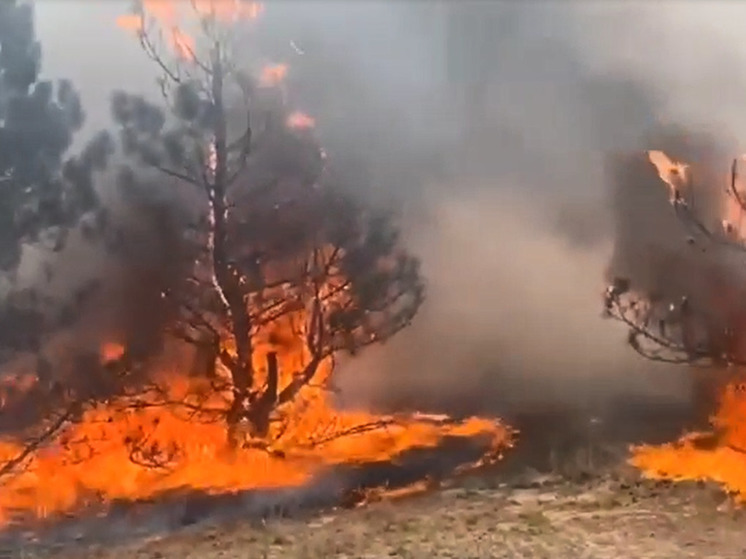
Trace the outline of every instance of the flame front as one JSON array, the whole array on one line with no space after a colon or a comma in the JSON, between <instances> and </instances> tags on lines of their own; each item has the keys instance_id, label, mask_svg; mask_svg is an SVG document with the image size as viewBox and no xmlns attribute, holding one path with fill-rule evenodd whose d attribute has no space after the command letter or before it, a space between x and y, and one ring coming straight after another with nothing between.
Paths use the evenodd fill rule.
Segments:
<instances>
[{"instance_id":1,"label":"flame front","mask_svg":"<svg viewBox=\"0 0 746 559\"><path fill-rule=\"evenodd\" d=\"M192 378L178 370L160 370L157 383L167 391L165 405L163 394L138 397L136 404L124 398L96 406L62 432L51 445L38 453L21 473L7 477L0 493L0 524L11 522L16 514L43 517L118 500L152 499L169 491L191 489L215 494L251 489L302 485L328 466L392 459L408 449L435 447L446 437L490 437L490 453L496 455L511 445L512 431L500 422L476 417L454 423L443 417L414 416L406 417L380 416L361 411L337 411L325 386L332 372L331 360L325 361L319 373L317 382L302 389L298 397L281 409L282 420L273 424L269 439L277 442L269 448L228 449L223 421L197 418L189 410L204 381ZM269 352L277 352L279 371L297 371L307 359L305 346L295 330L302 317L296 314L275 322L257 336L256 367L259 384L266 375L265 359ZM0 442L0 464L17 455L23 449L11 440ZM202 409L225 409L224 394L213 393L207 401L200 402ZM107 359L118 346L106 344L101 359ZM280 385L286 385L292 380L283 374Z\"/></svg>"},{"instance_id":2,"label":"flame front","mask_svg":"<svg viewBox=\"0 0 746 559\"><path fill-rule=\"evenodd\" d=\"M644 445L635 448L631 463L643 471L646 476L655 479L671 479L676 481L691 480L707 480L717 482L730 492L734 493L740 501L746 502L746 384L734 380L726 386L721 398L718 410L711 419L714 433L690 433L675 442L659 446Z\"/></svg>"}]
</instances>

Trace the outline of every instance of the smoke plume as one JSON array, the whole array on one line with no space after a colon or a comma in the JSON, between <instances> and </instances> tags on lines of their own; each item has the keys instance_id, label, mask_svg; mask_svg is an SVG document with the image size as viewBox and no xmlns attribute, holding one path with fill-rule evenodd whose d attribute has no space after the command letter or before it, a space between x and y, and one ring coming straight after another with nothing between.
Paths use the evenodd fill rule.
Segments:
<instances>
[{"instance_id":1,"label":"smoke plume","mask_svg":"<svg viewBox=\"0 0 746 559\"><path fill-rule=\"evenodd\" d=\"M735 46L739 35L726 22L739 21L744 8L730 4L705 8L691 3L445 3L272 3L253 40L266 59L289 63L293 102L315 117L332 162L343 170L351 187L380 202L398 205L408 242L421 255L428 284L428 302L412 328L387 345L343 364L340 381L349 405L422 406L467 412L499 411L527 403L551 400L599 405L624 393L687 398L686 373L644 362L625 346L623 330L601 320L601 293L608 274L625 274L652 285L668 270L659 253L684 250L684 237L651 167L636 155L647 149L671 149L674 156L700 162L712 175L738 147L728 139L746 126L740 107L745 76L736 69L746 53ZM130 38L115 31L113 18L126 4L41 4L38 9L48 73L72 78L82 90L91 130L107 125L108 93L116 87L153 94L153 71Z\"/></svg>"}]
</instances>

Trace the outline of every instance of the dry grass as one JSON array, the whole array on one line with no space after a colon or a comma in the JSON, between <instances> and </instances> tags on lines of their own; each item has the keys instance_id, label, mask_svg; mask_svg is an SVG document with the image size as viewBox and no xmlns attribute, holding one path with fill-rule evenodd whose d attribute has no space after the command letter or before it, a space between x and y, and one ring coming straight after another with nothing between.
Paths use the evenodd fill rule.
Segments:
<instances>
[{"instance_id":1,"label":"dry grass","mask_svg":"<svg viewBox=\"0 0 746 559\"><path fill-rule=\"evenodd\" d=\"M459 486L395 501L384 501L353 510L340 510L304 518L271 520L264 523L241 521L228 525L195 527L151 541L133 543L113 549L92 547L60 550L52 555L62 558L87 557L105 559L141 559L293 558L304 559L349 558L481 558L616 559L620 557L661 558L740 558L746 556L746 516L729 506L721 493L703 485L674 486L635 481L631 478L607 475L582 484L554 479L531 487L500 484L496 477L484 476L463 481Z\"/></svg>"}]
</instances>

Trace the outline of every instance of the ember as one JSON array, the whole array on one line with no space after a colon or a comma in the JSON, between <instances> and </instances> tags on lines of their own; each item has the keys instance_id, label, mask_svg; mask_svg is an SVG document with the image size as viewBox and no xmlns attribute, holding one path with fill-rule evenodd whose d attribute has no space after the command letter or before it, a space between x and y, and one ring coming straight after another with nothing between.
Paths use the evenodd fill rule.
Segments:
<instances>
[{"instance_id":1,"label":"ember","mask_svg":"<svg viewBox=\"0 0 746 559\"><path fill-rule=\"evenodd\" d=\"M291 128L301 129L304 128L312 128L315 124L315 120L311 117L301 112L296 111L290 114L287 119L287 125Z\"/></svg>"}]
</instances>

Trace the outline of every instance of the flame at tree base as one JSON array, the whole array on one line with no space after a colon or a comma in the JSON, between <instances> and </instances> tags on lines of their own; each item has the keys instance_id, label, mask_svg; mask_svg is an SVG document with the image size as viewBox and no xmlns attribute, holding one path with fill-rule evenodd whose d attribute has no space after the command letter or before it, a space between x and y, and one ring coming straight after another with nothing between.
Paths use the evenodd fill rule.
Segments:
<instances>
[{"instance_id":1,"label":"flame at tree base","mask_svg":"<svg viewBox=\"0 0 746 559\"><path fill-rule=\"evenodd\" d=\"M645 445L634 448L630 463L641 470L644 476L653 479L666 479L674 481L711 481L722 485L725 490L733 494L739 502L746 503L746 391L742 382L734 381L726 386L717 412L712 418L713 431L708 433L689 433L676 442L658 446Z\"/></svg>"}]
</instances>

